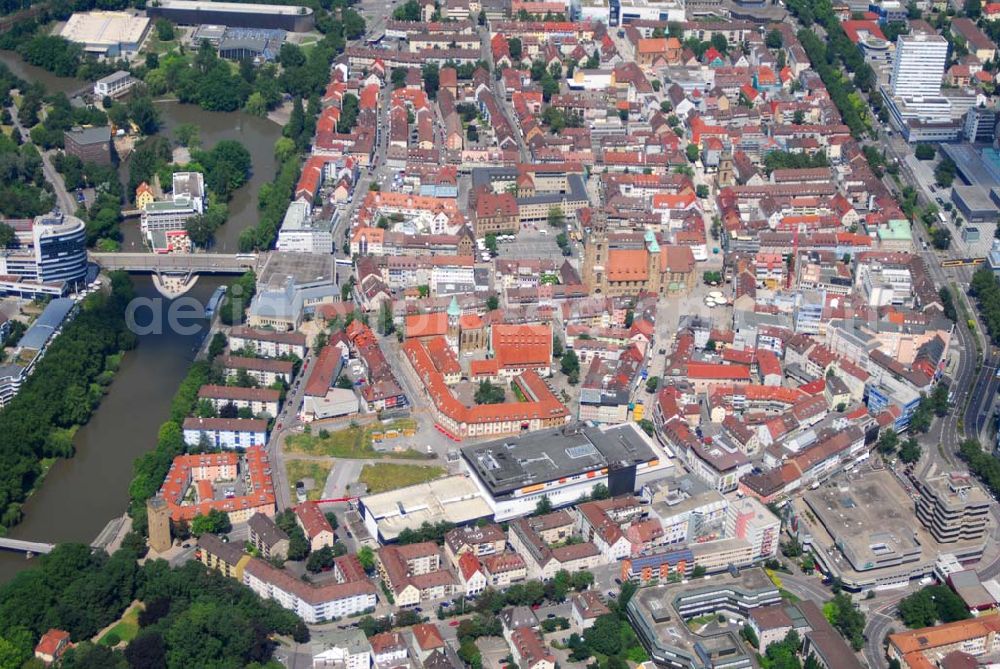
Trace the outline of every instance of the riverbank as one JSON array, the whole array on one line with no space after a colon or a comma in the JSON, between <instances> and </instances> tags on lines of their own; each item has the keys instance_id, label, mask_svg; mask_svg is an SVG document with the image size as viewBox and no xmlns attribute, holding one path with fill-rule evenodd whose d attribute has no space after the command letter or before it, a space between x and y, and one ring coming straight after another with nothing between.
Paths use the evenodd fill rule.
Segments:
<instances>
[{"instance_id":1,"label":"riverbank","mask_svg":"<svg viewBox=\"0 0 1000 669\"><path fill-rule=\"evenodd\" d=\"M76 429L87 422L100 403L118 368L122 353L135 347L135 336L127 327L125 311L134 294L132 286L125 274L111 274L110 290L89 297L77 306L75 315L70 311L65 324L34 363L34 369L13 398L0 412L0 525L8 529L20 522L22 505L42 477L42 460L55 457L71 457Z\"/></svg>"},{"instance_id":2,"label":"riverbank","mask_svg":"<svg viewBox=\"0 0 1000 669\"><path fill-rule=\"evenodd\" d=\"M73 440L74 458L55 460L44 479L22 507L23 520L8 533L13 538L50 542L78 542L90 545L111 519L119 517L127 510L134 461L155 447L159 425L169 418L171 401L201 345L207 329L207 321L199 321L196 332L182 334L168 330L139 334L137 347L124 355L114 381L88 422L77 430ZM148 276L131 279L137 298L145 306L137 311L136 319L147 325L155 312L164 322L172 301L159 295ZM20 554L0 551L0 583L34 563ZM214 289L227 281L218 277L202 277L187 296L206 304Z\"/></svg>"}]
</instances>

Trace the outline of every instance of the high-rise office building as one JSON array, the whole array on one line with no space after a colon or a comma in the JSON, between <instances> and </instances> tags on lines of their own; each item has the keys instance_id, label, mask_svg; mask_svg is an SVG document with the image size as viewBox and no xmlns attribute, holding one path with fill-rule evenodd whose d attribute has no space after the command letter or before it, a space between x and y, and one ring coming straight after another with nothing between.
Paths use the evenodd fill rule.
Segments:
<instances>
[{"instance_id":1,"label":"high-rise office building","mask_svg":"<svg viewBox=\"0 0 1000 669\"><path fill-rule=\"evenodd\" d=\"M937 35L916 34L914 35L900 35L897 39L891 82L892 95L896 97L906 96L931 97L939 95L948 51L948 42L944 37Z\"/></svg>"}]
</instances>

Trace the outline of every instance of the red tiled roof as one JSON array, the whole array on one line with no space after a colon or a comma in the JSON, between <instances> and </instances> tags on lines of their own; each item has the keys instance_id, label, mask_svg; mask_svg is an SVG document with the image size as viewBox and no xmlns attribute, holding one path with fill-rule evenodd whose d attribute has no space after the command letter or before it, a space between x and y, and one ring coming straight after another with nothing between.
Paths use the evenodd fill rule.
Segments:
<instances>
[{"instance_id":1,"label":"red tiled roof","mask_svg":"<svg viewBox=\"0 0 1000 669\"><path fill-rule=\"evenodd\" d=\"M687 366L687 371L688 377L696 379L713 379L746 381L750 381L750 373L748 368L740 365L726 365L711 363L698 363L690 362Z\"/></svg>"},{"instance_id":2,"label":"red tiled roof","mask_svg":"<svg viewBox=\"0 0 1000 669\"><path fill-rule=\"evenodd\" d=\"M63 630L52 628L43 635L35 648L35 652L55 657L60 650L60 647L70 642L70 634Z\"/></svg>"},{"instance_id":3,"label":"red tiled roof","mask_svg":"<svg viewBox=\"0 0 1000 669\"><path fill-rule=\"evenodd\" d=\"M550 325L527 325L497 324L492 327L491 344L495 357L503 368L547 367L551 364L552 348L552 333Z\"/></svg>"},{"instance_id":4,"label":"red tiled roof","mask_svg":"<svg viewBox=\"0 0 1000 669\"><path fill-rule=\"evenodd\" d=\"M333 529L316 502L304 502L292 508L296 516L302 526L307 537L311 539L326 531L332 534Z\"/></svg>"}]
</instances>

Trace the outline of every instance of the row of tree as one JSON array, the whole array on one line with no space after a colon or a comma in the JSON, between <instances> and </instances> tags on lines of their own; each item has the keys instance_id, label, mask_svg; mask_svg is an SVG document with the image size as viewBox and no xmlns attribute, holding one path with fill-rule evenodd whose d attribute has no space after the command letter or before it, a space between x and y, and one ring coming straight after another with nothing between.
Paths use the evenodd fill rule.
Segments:
<instances>
[{"instance_id":1,"label":"row of tree","mask_svg":"<svg viewBox=\"0 0 1000 669\"><path fill-rule=\"evenodd\" d=\"M977 299L981 318L993 343L1000 345L1000 284L990 269L985 267L975 270L970 286L970 293Z\"/></svg>"},{"instance_id":2,"label":"row of tree","mask_svg":"<svg viewBox=\"0 0 1000 669\"><path fill-rule=\"evenodd\" d=\"M0 524L9 528L21 519L21 505L42 474L41 462L43 458L71 456L73 451L71 436L74 428L87 422L111 381L120 358L119 353L135 346L135 335L127 328L124 317L126 306L133 295L132 285L125 273L111 273L111 293L93 295L82 303L79 314L65 326L62 333L50 344L46 353L19 392L0 412Z\"/></svg>"},{"instance_id":3,"label":"row of tree","mask_svg":"<svg viewBox=\"0 0 1000 669\"><path fill-rule=\"evenodd\" d=\"M994 497L1000 498L1000 461L987 452L984 451L976 439L967 439L959 446L959 455L966 463L973 474L978 477L989 490Z\"/></svg>"}]
</instances>

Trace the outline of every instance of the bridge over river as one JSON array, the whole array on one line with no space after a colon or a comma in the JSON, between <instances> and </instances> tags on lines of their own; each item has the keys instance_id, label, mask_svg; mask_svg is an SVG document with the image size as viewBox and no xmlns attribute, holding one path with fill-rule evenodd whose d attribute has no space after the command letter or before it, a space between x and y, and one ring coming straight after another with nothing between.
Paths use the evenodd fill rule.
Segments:
<instances>
[{"instance_id":1,"label":"bridge over river","mask_svg":"<svg viewBox=\"0 0 1000 669\"><path fill-rule=\"evenodd\" d=\"M53 550L56 545L49 543L20 540L3 537L0 540L0 549L26 553L30 556L40 554L47 554Z\"/></svg>"},{"instance_id":2,"label":"bridge over river","mask_svg":"<svg viewBox=\"0 0 1000 669\"><path fill-rule=\"evenodd\" d=\"M145 253L108 253L90 252L90 259L106 270L122 270L133 273L169 274L173 275L210 274L241 274L249 270L255 270L266 260L267 254L176 253L167 254Z\"/></svg>"}]
</instances>

